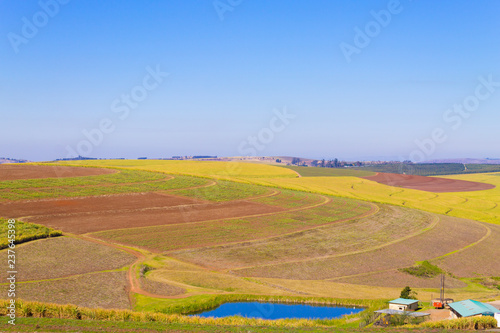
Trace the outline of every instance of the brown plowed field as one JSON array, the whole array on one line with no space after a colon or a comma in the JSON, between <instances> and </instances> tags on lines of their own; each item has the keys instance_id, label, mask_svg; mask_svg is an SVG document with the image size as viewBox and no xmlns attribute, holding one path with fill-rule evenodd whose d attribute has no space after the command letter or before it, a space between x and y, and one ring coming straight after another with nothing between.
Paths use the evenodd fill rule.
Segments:
<instances>
[{"instance_id":1,"label":"brown plowed field","mask_svg":"<svg viewBox=\"0 0 500 333\"><path fill-rule=\"evenodd\" d=\"M388 173L377 173L375 176L363 177L362 178L380 183L386 185L424 191L439 193L448 192L459 192L476 191L493 189L495 186L490 184L475 182L460 180L435 177L430 177L411 175L396 174Z\"/></svg>"},{"instance_id":2,"label":"brown plowed field","mask_svg":"<svg viewBox=\"0 0 500 333\"><path fill-rule=\"evenodd\" d=\"M69 215L81 213L92 214L99 214L103 212L134 210L157 207L168 207L182 205L198 204L200 201L194 199L170 195L166 195L155 193L134 193L130 194L126 194L102 196L77 198L36 200L10 202L6 203L0 203L0 211L2 215L15 218L32 216L49 215L51 216L60 214Z\"/></svg>"},{"instance_id":3,"label":"brown plowed field","mask_svg":"<svg viewBox=\"0 0 500 333\"><path fill-rule=\"evenodd\" d=\"M117 171L112 169L96 168L74 167L58 166L36 165L3 164L0 164L0 181L7 180L33 179L38 178L54 178L69 177L90 176L114 173Z\"/></svg>"},{"instance_id":4,"label":"brown plowed field","mask_svg":"<svg viewBox=\"0 0 500 333\"><path fill-rule=\"evenodd\" d=\"M132 196L116 196L102 197L93 205L86 206L86 210L81 207L67 206L60 206L59 214L38 215L36 211L32 211L32 217L28 218L28 221L44 225L67 232L78 234L117 229L185 223L219 219L236 218L244 216L277 212L284 209L247 201L238 201L219 203L198 203L192 204L192 199L187 199L166 195L161 198L156 198L154 203L147 200L138 201L128 205L127 198ZM41 211L45 212L51 209L44 208L43 204L39 206ZM27 203L26 209L35 203ZM26 212L23 208L18 207L20 212ZM135 208L122 208L131 205ZM110 207L115 207L111 210L106 209ZM147 194L153 196L155 194Z\"/></svg>"}]
</instances>

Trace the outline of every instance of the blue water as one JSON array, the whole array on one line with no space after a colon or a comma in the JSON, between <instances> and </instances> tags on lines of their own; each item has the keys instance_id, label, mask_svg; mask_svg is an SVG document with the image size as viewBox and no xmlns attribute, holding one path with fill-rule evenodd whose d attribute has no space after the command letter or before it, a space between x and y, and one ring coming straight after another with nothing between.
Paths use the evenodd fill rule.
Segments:
<instances>
[{"instance_id":1,"label":"blue water","mask_svg":"<svg viewBox=\"0 0 500 333\"><path fill-rule=\"evenodd\" d=\"M234 303L226 303L212 310L197 314L194 316L209 317L213 317L217 318L237 315L250 318L274 319L295 318L304 318L327 319L338 318L344 315L358 313L364 310L363 308L355 307L315 306L299 304L281 304L271 303L249 302L236 302Z\"/></svg>"}]
</instances>

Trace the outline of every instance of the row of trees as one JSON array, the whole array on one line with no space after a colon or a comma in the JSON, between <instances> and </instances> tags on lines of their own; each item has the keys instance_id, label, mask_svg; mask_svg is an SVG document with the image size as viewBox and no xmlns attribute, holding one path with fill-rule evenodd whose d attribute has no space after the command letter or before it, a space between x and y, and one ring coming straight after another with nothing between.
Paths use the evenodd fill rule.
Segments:
<instances>
[{"instance_id":1,"label":"row of trees","mask_svg":"<svg viewBox=\"0 0 500 333\"><path fill-rule=\"evenodd\" d=\"M363 163L358 161L359 162L348 163L344 161L340 161L336 158L332 160L324 160L326 159L319 160L315 160L311 162L311 166L315 167L332 168L339 168L349 166L355 167L359 167L363 165ZM303 161L299 158L294 157L291 162L292 165L301 166L307 166L306 162ZM277 164L282 162L280 159L276 159Z\"/></svg>"},{"instance_id":2,"label":"row of trees","mask_svg":"<svg viewBox=\"0 0 500 333\"><path fill-rule=\"evenodd\" d=\"M357 167L364 165L360 162L358 162L348 163L344 161L340 161L336 158L332 160L328 160L322 159L321 161L317 160L314 160L311 164L311 166L316 167L337 168L339 168L349 166L359 166Z\"/></svg>"}]
</instances>

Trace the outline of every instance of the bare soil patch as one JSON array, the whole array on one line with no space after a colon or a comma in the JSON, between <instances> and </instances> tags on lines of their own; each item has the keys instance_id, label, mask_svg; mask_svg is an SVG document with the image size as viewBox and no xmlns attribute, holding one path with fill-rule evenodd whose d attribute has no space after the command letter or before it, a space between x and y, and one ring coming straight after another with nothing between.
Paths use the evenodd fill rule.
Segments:
<instances>
[{"instance_id":1,"label":"bare soil patch","mask_svg":"<svg viewBox=\"0 0 500 333\"><path fill-rule=\"evenodd\" d=\"M61 166L35 165L11 164L0 164L0 181L7 180L33 179L42 178L55 178L68 177L91 176L114 173L118 171L112 169L98 168L75 167Z\"/></svg>"},{"instance_id":2,"label":"bare soil patch","mask_svg":"<svg viewBox=\"0 0 500 333\"><path fill-rule=\"evenodd\" d=\"M134 256L110 247L79 239L64 237L59 237L35 241L16 247L17 268L18 272L17 277L18 281L26 281L48 279L66 277L74 275L107 270L118 269L131 264L137 259ZM7 249L0 251L0 258L7 263Z\"/></svg>"},{"instance_id":3,"label":"bare soil patch","mask_svg":"<svg viewBox=\"0 0 500 333\"><path fill-rule=\"evenodd\" d=\"M186 223L220 219L236 218L244 216L277 212L282 211L282 208L269 206L249 201L238 201L218 203L206 203L171 205L172 200L178 203L181 199L177 197L164 195L162 205L160 197L155 204L151 204L145 199L141 208L121 209L121 205L125 203L125 198L117 202L114 210L102 210L99 203L84 212L72 210L72 206L68 206L66 212L53 215L41 215L30 217L28 221L48 226L67 232L78 234L117 229L121 229ZM107 199L102 198L103 204L109 207L104 203ZM140 201L137 205L141 205Z\"/></svg>"},{"instance_id":4,"label":"bare soil patch","mask_svg":"<svg viewBox=\"0 0 500 333\"><path fill-rule=\"evenodd\" d=\"M87 214L100 214L104 212L124 212L128 210L138 210L147 208L162 207L167 207L200 203L200 201L194 199L156 193L133 193L129 194L113 195L91 197L82 197L59 199L31 200L0 203L0 210L3 215L15 218L34 216L42 216L47 215L53 217L58 215Z\"/></svg>"},{"instance_id":5,"label":"bare soil patch","mask_svg":"<svg viewBox=\"0 0 500 333\"><path fill-rule=\"evenodd\" d=\"M495 188L495 186L491 184L452 179L448 179L436 177L432 177L409 175L386 173L378 173L374 176L362 177L362 178L380 183L386 185L424 191L439 193L448 192L462 192L487 190Z\"/></svg>"}]
</instances>

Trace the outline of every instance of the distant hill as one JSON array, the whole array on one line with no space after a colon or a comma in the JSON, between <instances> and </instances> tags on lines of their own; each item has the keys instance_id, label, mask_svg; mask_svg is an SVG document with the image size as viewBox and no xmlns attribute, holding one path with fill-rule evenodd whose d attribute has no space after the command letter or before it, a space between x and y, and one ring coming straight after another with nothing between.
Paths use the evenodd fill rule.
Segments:
<instances>
[{"instance_id":1,"label":"distant hill","mask_svg":"<svg viewBox=\"0 0 500 333\"><path fill-rule=\"evenodd\" d=\"M27 160L19 159L15 159L9 158L0 157L0 164L9 163L25 163L29 161Z\"/></svg>"},{"instance_id":2,"label":"distant hill","mask_svg":"<svg viewBox=\"0 0 500 333\"><path fill-rule=\"evenodd\" d=\"M429 163L452 163L471 164L500 164L500 159L485 158L485 159L464 158L458 158L454 159L440 159L423 162L426 164Z\"/></svg>"}]
</instances>

